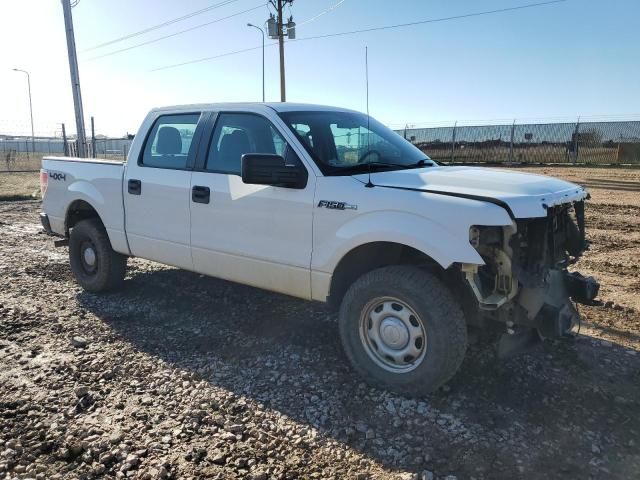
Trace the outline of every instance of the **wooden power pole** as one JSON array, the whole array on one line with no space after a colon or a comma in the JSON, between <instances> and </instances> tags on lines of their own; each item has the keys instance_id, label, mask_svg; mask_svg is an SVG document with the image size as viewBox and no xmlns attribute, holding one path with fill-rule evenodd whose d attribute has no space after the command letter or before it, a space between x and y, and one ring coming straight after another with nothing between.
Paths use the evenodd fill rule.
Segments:
<instances>
[{"instance_id":1,"label":"wooden power pole","mask_svg":"<svg viewBox=\"0 0 640 480\"><path fill-rule=\"evenodd\" d=\"M283 17L283 7L292 4L294 0L269 0L269 2L277 11L277 18L272 13L267 21L267 29L269 38L278 39L279 49L280 83L281 103L286 101L285 63L284 56L284 39L285 35L291 40L295 39L296 30L292 15L285 24Z\"/></svg>"},{"instance_id":2,"label":"wooden power pole","mask_svg":"<svg viewBox=\"0 0 640 480\"><path fill-rule=\"evenodd\" d=\"M78 68L75 42L71 9L72 7L70 0L62 0L63 11L64 17L70 70L75 113L77 137L77 153L78 157L87 157L87 148L83 109Z\"/></svg>"},{"instance_id":3,"label":"wooden power pole","mask_svg":"<svg viewBox=\"0 0 640 480\"><path fill-rule=\"evenodd\" d=\"M277 30L279 46L280 79L281 102L286 102L285 70L284 49L284 40L283 17L283 0L277 0Z\"/></svg>"}]
</instances>

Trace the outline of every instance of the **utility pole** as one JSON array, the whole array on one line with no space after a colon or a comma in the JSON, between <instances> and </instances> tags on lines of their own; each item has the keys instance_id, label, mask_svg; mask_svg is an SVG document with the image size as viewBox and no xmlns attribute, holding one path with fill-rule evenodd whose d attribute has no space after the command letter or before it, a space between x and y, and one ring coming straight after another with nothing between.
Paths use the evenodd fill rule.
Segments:
<instances>
[{"instance_id":1,"label":"utility pole","mask_svg":"<svg viewBox=\"0 0 640 480\"><path fill-rule=\"evenodd\" d=\"M77 155L80 157L87 157L87 148L83 109L78 68L72 16L71 10L72 6L70 0L61 0L63 8L69 64L74 102L77 137Z\"/></svg>"},{"instance_id":2,"label":"utility pole","mask_svg":"<svg viewBox=\"0 0 640 480\"><path fill-rule=\"evenodd\" d=\"M280 80L281 102L286 102L285 70L284 49L283 15L283 4L282 0L277 0L277 9L278 13L277 22L277 28L279 47Z\"/></svg>"},{"instance_id":3,"label":"utility pole","mask_svg":"<svg viewBox=\"0 0 640 480\"><path fill-rule=\"evenodd\" d=\"M66 132L65 124L63 123L61 124L62 130L63 146L63 150L64 156L69 156L69 155Z\"/></svg>"},{"instance_id":4,"label":"utility pole","mask_svg":"<svg viewBox=\"0 0 640 480\"><path fill-rule=\"evenodd\" d=\"M95 128L94 117L92 116L90 117L91 123L91 156L92 158L96 158L96 145Z\"/></svg>"},{"instance_id":5,"label":"utility pole","mask_svg":"<svg viewBox=\"0 0 640 480\"><path fill-rule=\"evenodd\" d=\"M273 13L267 21L268 32L269 38L278 38L279 49L280 71L281 102L286 102L285 72L284 53L284 38L285 34L289 39L295 39L295 23L291 16L286 24L283 20L283 7L288 4L292 4L294 0L270 0L270 4L277 10L277 18L273 18ZM286 26L287 31L284 30Z\"/></svg>"}]
</instances>

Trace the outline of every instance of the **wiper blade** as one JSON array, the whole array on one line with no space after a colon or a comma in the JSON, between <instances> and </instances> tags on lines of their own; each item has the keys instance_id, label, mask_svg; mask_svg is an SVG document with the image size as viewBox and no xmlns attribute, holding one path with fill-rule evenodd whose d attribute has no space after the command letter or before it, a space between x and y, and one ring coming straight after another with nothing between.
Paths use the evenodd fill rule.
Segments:
<instances>
[{"instance_id":1,"label":"wiper blade","mask_svg":"<svg viewBox=\"0 0 640 480\"><path fill-rule=\"evenodd\" d=\"M430 159L422 159L414 163L408 164L400 164L385 162L377 162L379 161L371 162L367 162L362 165L370 165L385 166L404 169L409 169L425 167L432 166L434 165ZM426 163L430 161L432 163Z\"/></svg>"},{"instance_id":2,"label":"wiper blade","mask_svg":"<svg viewBox=\"0 0 640 480\"><path fill-rule=\"evenodd\" d=\"M376 161L360 163L345 167L341 167L341 171L354 171L352 170L362 171L366 172L373 167L389 168L400 169L410 169L424 167L429 166L433 166L433 163L426 163L432 160L422 159L417 162L410 164L400 164L388 162L384 162Z\"/></svg>"},{"instance_id":3,"label":"wiper blade","mask_svg":"<svg viewBox=\"0 0 640 480\"><path fill-rule=\"evenodd\" d=\"M373 167L379 167L402 168L406 168L404 165L391 163L381 162L364 162L366 163L361 163L348 166L340 168L340 171L350 171L355 170L362 171L366 172Z\"/></svg>"},{"instance_id":4,"label":"wiper blade","mask_svg":"<svg viewBox=\"0 0 640 480\"><path fill-rule=\"evenodd\" d=\"M387 167L396 167L405 168L408 166L406 165L387 162L374 161L372 162L366 162L361 165L371 165Z\"/></svg>"},{"instance_id":5,"label":"wiper blade","mask_svg":"<svg viewBox=\"0 0 640 480\"><path fill-rule=\"evenodd\" d=\"M429 159L422 159L412 164L407 165L406 167L409 168L417 168L429 166L434 166L433 160ZM427 162L431 162L432 163L427 163Z\"/></svg>"}]
</instances>

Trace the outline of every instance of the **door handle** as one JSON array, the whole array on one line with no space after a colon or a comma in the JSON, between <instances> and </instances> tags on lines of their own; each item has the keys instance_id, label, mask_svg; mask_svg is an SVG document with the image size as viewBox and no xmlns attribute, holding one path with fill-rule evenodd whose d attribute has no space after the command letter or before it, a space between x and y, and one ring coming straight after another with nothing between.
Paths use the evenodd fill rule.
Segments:
<instances>
[{"instance_id":1,"label":"door handle","mask_svg":"<svg viewBox=\"0 0 640 480\"><path fill-rule=\"evenodd\" d=\"M141 195L141 180L131 179L129 180L128 181L128 193L134 195Z\"/></svg>"},{"instance_id":2,"label":"door handle","mask_svg":"<svg viewBox=\"0 0 640 480\"><path fill-rule=\"evenodd\" d=\"M210 200L210 188L205 186L192 186L192 202L198 203L209 204Z\"/></svg>"}]
</instances>

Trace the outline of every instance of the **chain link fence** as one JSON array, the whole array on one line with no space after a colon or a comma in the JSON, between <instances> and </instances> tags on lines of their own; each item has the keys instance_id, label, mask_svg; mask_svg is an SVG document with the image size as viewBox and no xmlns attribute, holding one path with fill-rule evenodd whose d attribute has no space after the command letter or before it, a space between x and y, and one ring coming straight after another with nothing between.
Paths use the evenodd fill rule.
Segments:
<instances>
[{"instance_id":1,"label":"chain link fence","mask_svg":"<svg viewBox=\"0 0 640 480\"><path fill-rule=\"evenodd\" d=\"M39 171L43 156L77 156L77 142L73 140L66 140L54 137L37 137L33 139L29 137L18 137L0 136L0 172L34 172ZM89 156L94 157L125 161L132 141L128 138L98 138L88 143Z\"/></svg>"},{"instance_id":2,"label":"chain link fence","mask_svg":"<svg viewBox=\"0 0 640 480\"><path fill-rule=\"evenodd\" d=\"M423 151L433 159L448 163L510 163L533 164L569 164L640 165L640 121L617 121L613 122L581 122L468 126L453 126L422 128L407 128L396 131ZM49 155L77 155L77 144L75 140L56 137L14 137L0 135L0 171L38 171L42 157ZM132 141L130 138L97 138L88 142L89 156L125 161Z\"/></svg>"},{"instance_id":3,"label":"chain link fence","mask_svg":"<svg viewBox=\"0 0 640 480\"><path fill-rule=\"evenodd\" d=\"M591 122L524 124L472 126L460 126L421 128L406 128L395 131L413 143L433 159L447 163L511 163L534 164L573 164L640 165L640 121Z\"/></svg>"}]
</instances>

